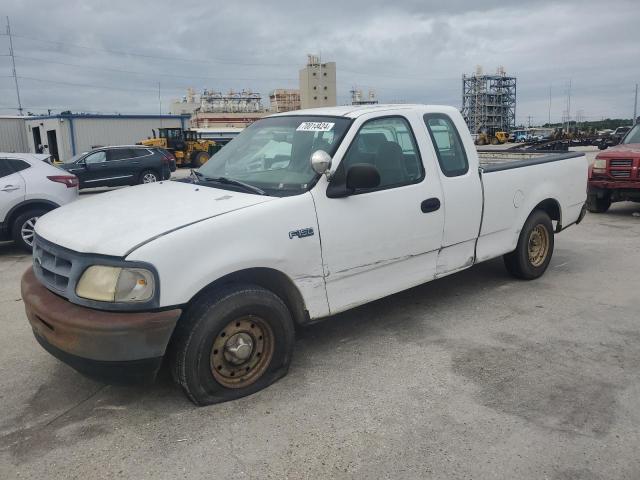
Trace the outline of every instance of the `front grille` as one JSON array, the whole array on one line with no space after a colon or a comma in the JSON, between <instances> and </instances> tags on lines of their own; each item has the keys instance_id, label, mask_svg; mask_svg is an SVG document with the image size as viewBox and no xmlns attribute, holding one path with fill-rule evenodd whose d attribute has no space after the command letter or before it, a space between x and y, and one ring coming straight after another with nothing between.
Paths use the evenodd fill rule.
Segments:
<instances>
[{"instance_id":1,"label":"front grille","mask_svg":"<svg viewBox=\"0 0 640 480\"><path fill-rule=\"evenodd\" d=\"M611 176L617 178L630 178L631 176L631 171L629 170L611 170L610 173Z\"/></svg>"},{"instance_id":2,"label":"front grille","mask_svg":"<svg viewBox=\"0 0 640 480\"><path fill-rule=\"evenodd\" d=\"M36 238L33 249L33 262L35 274L48 289L65 296L69 285L73 267L73 259L71 255L67 255L60 249L51 248L49 245Z\"/></svg>"},{"instance_id":3,"label":"front grille","mask_svg":"<svg viewBox=\"0 0 640 480\"><path fill-rule=\"evenodd\" d=\"M610 159L609 163L611 167L631 167L633 162L632 159Z\"/></svg>"}]
</instances>

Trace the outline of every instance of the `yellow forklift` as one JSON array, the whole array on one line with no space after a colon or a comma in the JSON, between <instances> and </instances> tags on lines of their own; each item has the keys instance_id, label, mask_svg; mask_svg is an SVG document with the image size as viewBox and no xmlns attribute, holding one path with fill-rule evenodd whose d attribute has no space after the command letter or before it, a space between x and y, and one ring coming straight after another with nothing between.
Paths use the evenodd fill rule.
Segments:
<instances>
[{"instance_id":1,"label":"yellow forklift","mask_svg":"<svg viewBox=\"0 0 640 480\"><path fill-rule=\"evenodd\" d=\"M498 130L492 134L485 129L479 132L475 141L476 145L487 145L489 144L494 145L503 144L507 142L509 138L508 132Z\"/></svg>"},{"instance_id":2,"label":"yellow forklift","mask_svg":"<svg viewBox=\"0 0 640 480\"><path fill-rule=\"evenodd\" d=\"M149 138L138 143L146 146L163 148L169 150L175 157L177 166L185 166L190 165L195 168L202 166L215 153L222 147L212 140L202 139L196 131L183 129L179 128L159 128L157 137L155 130L152 130L153 138Z\"/></svg>"}]
</instances>

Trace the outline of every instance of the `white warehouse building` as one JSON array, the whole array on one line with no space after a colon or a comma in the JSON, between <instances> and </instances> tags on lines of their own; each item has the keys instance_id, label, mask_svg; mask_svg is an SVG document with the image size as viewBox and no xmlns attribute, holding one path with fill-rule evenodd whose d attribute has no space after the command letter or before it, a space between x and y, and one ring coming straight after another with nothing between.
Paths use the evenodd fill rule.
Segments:
<instances>
[{"instance_id":1,"label":"white warehouse building","mask_svg":"<svg viewBox=\"0 0 640 480\"><path fill-rule=\"evenodd\" d=\"M133 144L152 136L152 131L161 128L188 128L190 115L110 115L88 114L59 114L50 116L28 117L23 117L25 134L27 147L25 151L36 153L49 153L62 160L70 158L79 153L85 152L95 147L103 146Z\"/></svg>"},{"instance_id":2,"label":"white warehouse building","mask_svg":"<svg viewBox=\"0 0 640 480\"><path fill-rule=\"evenodd\" d=\"M29 151L29 147L25 127L25 120L31 117L17 116L12 116L4 115L0 117L0 152L17 153L15 152L22 153Z\"/></svg>"}]
</instances>

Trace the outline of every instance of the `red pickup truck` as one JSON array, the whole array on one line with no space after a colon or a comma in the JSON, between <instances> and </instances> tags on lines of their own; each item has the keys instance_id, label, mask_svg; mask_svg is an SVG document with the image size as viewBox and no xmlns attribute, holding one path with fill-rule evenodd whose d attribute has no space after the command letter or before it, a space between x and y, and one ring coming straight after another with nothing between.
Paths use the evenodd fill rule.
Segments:
<instances>
[{"instance_id":1,"label":"red pickup truck","mask_svg":"<svg viewBox=\"0 0 640 480\"><path fill-rule=\"evenodd\" d=\"M602 213L608 210L612 202L625 201L631 201L640 202L640 122L631 129L619 144L599 153L594 162L589 168L588 193L587 205L590 212Z\"/></svg>"}]
</instances>

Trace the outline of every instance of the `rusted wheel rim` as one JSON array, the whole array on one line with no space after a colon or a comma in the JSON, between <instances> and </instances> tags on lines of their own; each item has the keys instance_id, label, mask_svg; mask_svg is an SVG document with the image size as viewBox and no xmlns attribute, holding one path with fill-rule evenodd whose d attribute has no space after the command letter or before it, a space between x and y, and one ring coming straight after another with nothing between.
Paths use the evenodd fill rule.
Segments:
<instances>
[{"instance_id":1,"label":"rusted wheel rim","mask_svg":"<svg viewBox=\"0 0 640 480\"><path fill-rule=\"evenodd\" d=\"M271 362L274 350L274 336L271 328L265 320L256 316L244 316L228 323L217 335L213 344L210 357L210 365L212 373L217 382L228 388L243 388L252 384L260 378Z\"/></svg>"},{"instance_id":2,"label":"rusted wheel rim","mask_svg":"<svg viewBox=\"0 0 640 480\"><path fill-rule=\"evenodd\" d=\"M528 253L529 261L533 267L540 267L544 262L547 256L549 249L549 233L544 225L540 224L533 228L529 238L528 247Z\"/></svg>"}]
</instances>

